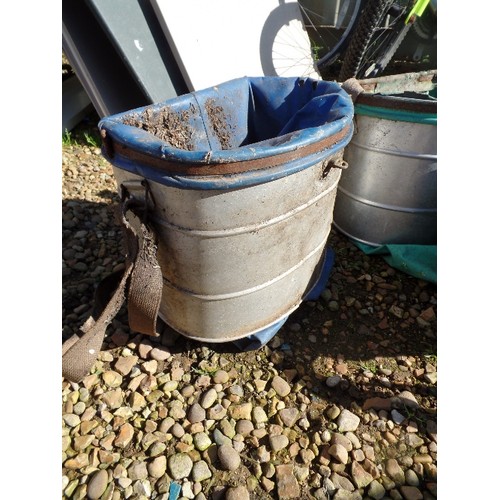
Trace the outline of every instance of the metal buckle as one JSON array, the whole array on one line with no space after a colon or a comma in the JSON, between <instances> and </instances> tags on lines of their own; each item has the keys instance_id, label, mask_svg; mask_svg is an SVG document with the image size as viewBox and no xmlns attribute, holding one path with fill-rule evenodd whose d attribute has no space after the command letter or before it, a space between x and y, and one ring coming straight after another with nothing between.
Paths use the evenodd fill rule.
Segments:
<instances>
[{"instance_id":1,"label":"metal buckle","mask_svg":"<svg viewBox=\"0 0 500 500\"><path fill-rule=\"evenodd\" d=\"M121 190L121 203L127 206L127 208L134 208L139 210L142 212L141 217L144 222L145 222L149 213L155 208L155 202L149 185L146 179L129 180L122 182L120 186Z\"/></svg>"}]
</instances>

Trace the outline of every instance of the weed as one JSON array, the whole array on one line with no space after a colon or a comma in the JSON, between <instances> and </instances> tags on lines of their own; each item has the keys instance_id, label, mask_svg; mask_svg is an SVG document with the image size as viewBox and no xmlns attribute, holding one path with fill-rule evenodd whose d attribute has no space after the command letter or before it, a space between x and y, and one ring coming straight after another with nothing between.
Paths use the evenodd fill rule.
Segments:
<instances>
[{"instance_id":1,"label":"weed","mask_svg":"<svg viewBox=\"0 0 500 500\"><path fill-rule=\"evenodd\" d=\"M312 40L311 46L313 58L314 61L318 61L320 59L319 54L323 47L318 45Z\"/></svg>"},{"instance_id":2,"label":"weed","mask_svg":"<svg viewBox=\"0 0 500 500\"><path fill-rule=\"evenodd\" d=\"M216 366L210 366L209 364L205 364L205 365L197 367L191 367L191 371L199 375L204 375L213 376L213 375L219 368Z\"/></svg>"},{"instance_id":3,"label":"weed","mask_svg":"<svg viewBox=\"0 0 500 500\"><path fill-rule=\"evenodd\" d=\"M429 362L435 365L436 363L437 365L437 355L433 354L427 354L429 355L424 355L424 358Z\"/></svg>"},{"instance_id":4,"label":"weed","mask_svg":"<svg viewBox=\"0 0 500 500\"><path fill-rule=\"evenodd\" d=\"M377 365L375 361L373 360L368 360L368 361L364 363L362 362L359 363L360 367L365 371L369 371L376 375L377 371Z\"/></svg>"},{"instance_id":5,"label":"weed","mask_svg":"<svg viewBox=\"0 0 500 500\"><path fill-rule=\"evenodd\" d=\"M406 417L409 421L411 420L416 421L421 425L425 425L427 420L423 418L417 414L415 409L411 408L406 405L404 405L404 413Z\"/></svg>"},{"instance_id":6,"label":"weed","mask_svg":"<svg viewBox=\"0 0 500 500\"><path fill-rule=\"evenodd\" d=\"M67 147L70 146L86 145L92 147L100 147L100 137L90 130L82 130L77 127L74 131L69 131L66 129L62 136L62 144Z\"/></svg>"},{"instance_id":7,"label":"weed","mask_svg":"<svg viewBox=\"0 0 500 500\"><path fill-rule=\"evenodd\" d=\"M84 132L84 136L86 141L89 146L95 147L99 147L99 144L97 139L93 136L87 132Z\"/></svg>"},{"instance_id":8,"label":"weed","mask_svg":"<svg viewBox=\"0 0 500 500\"><path fill-rule=\"evenodd\" d=\"M66 129L65 130L64 134L63 132L62 140L63 146L71 146L75 144L76 142L73 138L71 132Z\"/></svg>"}]
</instances>

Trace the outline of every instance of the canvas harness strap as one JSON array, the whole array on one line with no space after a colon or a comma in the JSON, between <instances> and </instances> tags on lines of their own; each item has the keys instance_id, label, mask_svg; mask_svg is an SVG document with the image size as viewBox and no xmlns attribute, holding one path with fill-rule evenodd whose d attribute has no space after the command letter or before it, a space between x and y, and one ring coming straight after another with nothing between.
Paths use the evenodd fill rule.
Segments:
<instances>
[{"instance_id":1,"label":"canvas harness strap","mask_svg":"<svg viewBox=\"0 0 500 500\"><path fill-rule=\"evenodd\" d=\"M74 334L62 345L62 374L68 381L79 382L89 373L101 350L107 328L127 299L129 325L131 330L153 336L157 336L157 319L162 294L163 278L157 259L157 236L148 221L149 206L154 203L146 181L131 181L121 184L122 196L120 207L120 221L124 230L125 242L127 250L125 269L112 274L100 282L95 292L93 312L80 329L79 334Z\"/></svg>"}]
</instances>

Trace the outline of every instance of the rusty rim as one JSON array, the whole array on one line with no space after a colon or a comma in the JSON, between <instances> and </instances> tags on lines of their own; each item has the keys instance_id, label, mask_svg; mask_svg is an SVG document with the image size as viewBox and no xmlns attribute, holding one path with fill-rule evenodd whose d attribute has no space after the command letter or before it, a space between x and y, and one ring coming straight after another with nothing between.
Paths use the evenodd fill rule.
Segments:
<instances>
[{"instance_id":1,"label":"rusty rim","mask_svg":"<svg viewBox=\"0 0 500 500\"><path fill-rule=\"evenodd\" d=\"M161 172L194 176L233 174L259 170L280 166L303 157L317 153L333 146L346 137L350 130L350 126L345 126L341 131L317 142L289 152L267 157L235 162L201 164L176 162L151 156L133 149L119 142L112 140L108 134L103 134L103 152L110 158L119 155L139 164L157 169Z\"/></svg>"},{"instance_id":2,"label":"rusty rim","mask_svg":"<svg viewBox=\"0 0 500 500\"><path fill-rule=\"evenodd\" d=\"M417 112L424 113L436 113L437 109L437 101L426 100L424 99L410 98L382 95L372 95L365 93L361 93L356 100L356 104L362 104L371 106L396 110Z\"/></svg>"}]
</instances>

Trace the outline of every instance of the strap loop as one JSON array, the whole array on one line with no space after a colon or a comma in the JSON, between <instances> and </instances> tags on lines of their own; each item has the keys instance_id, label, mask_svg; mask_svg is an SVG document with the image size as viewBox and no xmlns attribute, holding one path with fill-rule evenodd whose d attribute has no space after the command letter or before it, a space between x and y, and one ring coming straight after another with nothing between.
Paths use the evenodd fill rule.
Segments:
<instances>
[{"instance_id":1,"label":"strap loop","mask_svg":"<svg viewBox=\"0 0 500 500\"><path fill-rule=\"evenodd\" d=\"M78 382L89 373L100 352L107 327L118 313L126 298L128 303L129 326L131 330L153 336L157 336L157 318L162 295L163 279L160 267L157 260L157 238L153 228L147 221L149 208L153 201L148 183L144 180L141 184L143 197L131 192L130 185L121 184L121 193L122 197L120 219L124 232L127 250L125 271L114 273L102 280L95 292L93 312L80 329L80 335L75 334L62 344L62 374L68 380Z\"/></svg>"}]
</instances>

